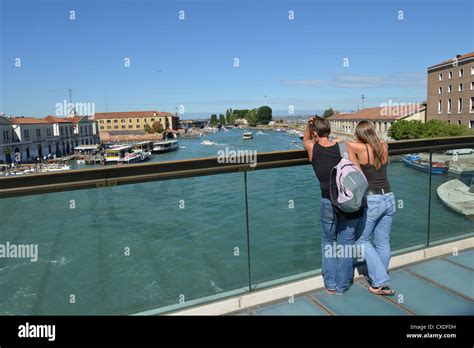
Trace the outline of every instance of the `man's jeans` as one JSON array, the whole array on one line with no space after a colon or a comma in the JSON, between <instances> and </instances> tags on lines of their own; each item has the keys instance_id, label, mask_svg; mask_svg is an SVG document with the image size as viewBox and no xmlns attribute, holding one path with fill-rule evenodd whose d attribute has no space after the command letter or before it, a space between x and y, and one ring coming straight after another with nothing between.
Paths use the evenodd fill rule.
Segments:
<instances>
[{"instance_id":1,"label":"man's jeans","mask_svg":"<svg viewBox=\"0 0 474 348\"><path fill-rule=\"evenodd\" d=\"M338 245L348 251L347 246L352 246L355 241L355 237L356 229L360 219L349 219L340 214L336 217L331 200L322 197L321 202L322 243L322 271L325 287L331 290L336 290L336 293L342 294L349 288L353 281L353 260L352 255L345 255L336 258L337 252L334 248L339 237Z\"/></svg>"},{"instance_id":2,"label":"man's jeans","mask_svg":"<svg viewBox=\"0 0 474 348\"><path fill-rule=\"evenodd\" d=\"M390 244L390 234L393 217L396 211L395 198L393 192L388 194L372 195L367 196L367 207L365 210L362 222L363 226L363 232L355 244L363 246L364 257L367 264L368 273L373 287L380 287L386 285L391 281L388 272L387 273L391 255ZM374 238L375 249L370 241Z\"/></svg>"}]
</instances>

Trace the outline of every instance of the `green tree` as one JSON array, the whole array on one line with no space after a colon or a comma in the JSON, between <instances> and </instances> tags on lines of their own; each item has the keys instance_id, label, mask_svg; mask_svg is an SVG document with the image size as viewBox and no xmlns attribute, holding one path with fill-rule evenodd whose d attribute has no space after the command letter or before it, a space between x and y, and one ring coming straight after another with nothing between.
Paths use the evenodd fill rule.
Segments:
<instances>
[{"instance_id":1,"label":"green tree","mask_svg":"<svg viewBox=\"0 0 474 348\"><path fill-rule=\"evenodd\" d=\"M233 123L232 116L232 109L230 108L226 110L226 114L225 119L226 117L226 123L229 124Z\"/></svg>"},{"instance_id":2,"label":"green tree","mask_svg":"<svg viewBox=\"0 0 474 348\"><path fill-rule=\"evenodd\" d=\"M210 120L210 124L213 126L217 125L218 123L217 115L216 114L212 114Z\"/></svg>"},{"instance_id":3,"label":"green tree","mask_svg":"<svg viewBox=\"0 0 474 348\"><path fill-rule=\"evenodd\" d=\"M272 109L268 106L263 106L259 108L258 107L257 116L257 123L262 124L268 124L272 119Z\"/></svg>"},{"instance_id":4,"label":"green tree","mask_svg":"<svg viewBox=\"0 0 474 348\"><path fill-rule=\"evenodd\" d=\"M389 136L397 140L410 139L432 138L437 137L443 137L460 136L468 134L468 129L462 125L452 125L439 120L431 120L425 123L417 120L411 121L402 120L394 123L390 128L387 133Z\"/></svg>"},{"instance_id":5,"label":"green tree","mask_svg":"<svg viewBox=\"0 0 474 348\"><path fill-rule=\"evenodd\" d=\"M245 113L245 118L248 122L249 125L254 126L257 124L258 118L257 113L257 109L251 109L253 110L248 110L246 114Z\"/></svg>"},{"instance_id":6,"label":"green tree","mask_svg":"<svg viewBox=\"0 0 474 348\"><path fill-rule=\"evenodd\" d=\"M226 119L224 115L222 114L220 114L219 117L219 123L222 125L226 124Z\"/></svg>"},{"instance_id":7,"label":"green tree","mask_svg":"<svg viewBox=\"0 0 474 348\"><path fill-rule=\"evenodd\" d=\"M153 131L147 122L144 127L145 132L149 133L153 133Z\"/></svg>"},{"instance_id":8,"label":"green tree","mask_svg":"<svg viewBox=\"0 0 474 348\"><path fill-rule=\"evenodd\" d=\"M331 106L330 108L326 109L323 114L323 117L326 118L334 115L335 113L335 112L332 108Z\"/></svg>"}]
</instances>

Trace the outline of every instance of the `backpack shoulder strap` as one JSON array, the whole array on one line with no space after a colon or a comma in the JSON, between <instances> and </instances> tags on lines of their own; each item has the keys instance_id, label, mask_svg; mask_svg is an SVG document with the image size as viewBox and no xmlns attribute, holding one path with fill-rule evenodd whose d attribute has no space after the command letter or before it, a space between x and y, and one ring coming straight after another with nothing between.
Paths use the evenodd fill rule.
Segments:
<instances>
[{"instance_id":1,"label":"backpack shoulder strap","mask_svg":"<svg viewBox=\"0 0 474 348\"><path fill-rule=\"evenodd\" d=\"M339 150L342 158L344 158L344 154L347 154L347 158L348 156L348 152L347 145L345 141L339 141L338 144Z\"/></svg>"}]
</instances>

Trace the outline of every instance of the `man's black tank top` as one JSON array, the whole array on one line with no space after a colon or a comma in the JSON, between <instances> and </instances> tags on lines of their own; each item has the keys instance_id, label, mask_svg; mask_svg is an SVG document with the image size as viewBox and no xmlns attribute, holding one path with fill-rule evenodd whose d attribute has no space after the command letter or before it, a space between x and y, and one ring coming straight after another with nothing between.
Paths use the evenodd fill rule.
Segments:
<instances>
[{"instance_id":1,"label":"man's black tank top","mask_svg":"<svg viewBox=\"0 0 474 348\"><path fill-rule=\"evenodd\" d=\"M329 147L324 147L315 142L313 149L311 164L320 183L322 197L330 199L330 175L332 168L338 164L342 157L340 153L338 144L336 143Z\"/></svg>"}]
</instances>

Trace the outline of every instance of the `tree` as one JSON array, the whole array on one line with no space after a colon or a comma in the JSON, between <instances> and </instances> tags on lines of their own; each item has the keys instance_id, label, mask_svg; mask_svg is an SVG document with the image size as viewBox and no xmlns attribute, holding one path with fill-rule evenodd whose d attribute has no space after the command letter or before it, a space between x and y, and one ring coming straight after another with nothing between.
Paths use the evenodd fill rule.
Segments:
<instances>
[{"instance_id":1,"label":"tree","mask_svg":"<svg viewBox=\"0 0 474 348\"><path fill-rule=\"evenodd\" d=\"M232 114L233 113L231 108L230 108L226 110L226 114L225 119L226 117L226 123L229 124L233 123Z\"/></svg>"},{"instance_id":2,"label":"tree","mask_svg":"<svg viewBox=\"0 0 474 348\"><path fill-rule=\"evenodd\" d=\"M218 124L217 116L216 114L212 114L210 119L210 123L213 127L214 126Z\"/></svg>"},{"instance_id":3,"label":"tree","mask_svg":"<svg viewBox=\"0 0 474 348\"><path fill-rule=\"evenodd\" d=\"M258 118L257 113L257 109L251 109L253 110L248 110L246 114L245 113L245 118L248 122L248 124L253 126L257 124Z\"/></svg>"},{"instance_id":4,"label":"tree","mask_svg":"<svg viewBox=\"0 0 474 348\"><path fill-rule=\"evenodd\" d=\"M326 118L334 115L335 113L335 112L332 108L331 106L330 108L326 109L323 114L323 117Z\"/></svg>"},{"instance_id":5,"label":"tree","mask_svg":"<svg viewBox=\"0 0 474 348\"><path fill-rule=\"evenodd\" d=\"M390 137L397 140L408 139L433 138L434 137L444 137L459 136L468 134L468 129L462 125L452 125L439 120L431 120L425 123L418 120L410 121L402 120L394 123L390 128L387 133Z\"/></svg>"},{"instance_id":6,"label":"tree","mask_svg":"<svg viewBox=\"0 0 474 348\"><path fill-rule=\"evenodd\" d=\"M222 114L220 114L219 117L219 123L222 125L226 124L226 119L224 115Z\"/></svg>"},{"instance_id":7,"label":"tree","mask_svg":"<svg viewBox=\"0 0 474 348\"><path fill-rule=\"evenodd\" d=\"M147 122L144 127L144 131L148 133L153 133L153 131Z\"/></svg>"},{"instance_id":8,"label":"tree","mask_svg":"<svg viewBox=\"0 0 474 348\"><path fill-rule=\"evenodd\" d=\"M272 119L272 109L268 106L263 106L259 108L258 107L257 116L257 123L264 124L268 124Z\"/></svg>"},{"instance_id":9,"label":"tree","mask_svg":"<svg viewBox=\"0 0 474 348\"><path fill-rule=\"evenodd\" d=\"M163 126L160 121L157 121L152 124L152 127L151 127L154 133L160 133L160 134L164 132L165 130Z\"/></svg>"}]
</instances>

